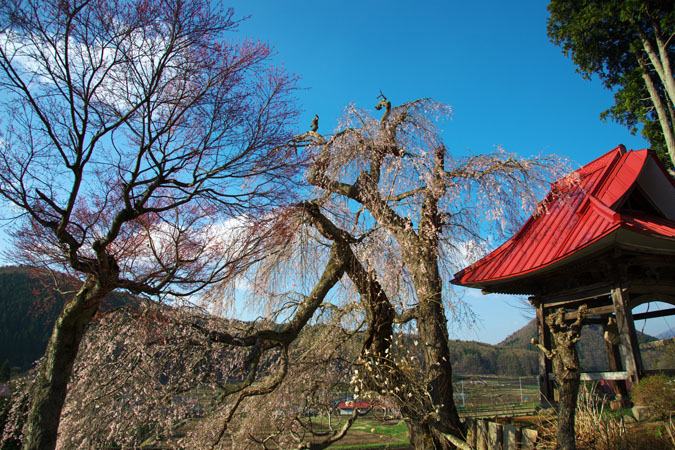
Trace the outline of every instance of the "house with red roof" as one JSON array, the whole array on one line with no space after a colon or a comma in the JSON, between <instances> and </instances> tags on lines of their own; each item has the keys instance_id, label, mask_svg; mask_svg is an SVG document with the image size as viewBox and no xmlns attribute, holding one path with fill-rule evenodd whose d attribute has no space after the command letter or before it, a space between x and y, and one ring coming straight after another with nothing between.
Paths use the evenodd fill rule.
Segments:
<instances>
[{"instance_id":1,"label":"house with red roof","mask_svg":"<svg viewBox=\"0 0 675 450\"><path fill-rule=\"evenodd\" d=\"M361 401L341 401L338 405L338 409L341 415L351 415L356 408L360 414L364 414L368 412L371 408L371 404L369 402Z\"/></svg>"},{"instance_id":2,"label":"house with red roof","mask_svg":"<svg viewBox=\"0 0 675 450\"><path fill-rule=\"evenodd\" d=\"M627 151L624 146L619 146L555 183L536 211L515 235L485 257L455 274L454 284L480 289L484 292L528 295L531 303L536 307L540 343L550 350L551 345L545 317L559 308L565 308L565 319L576 319L576 309L584 303L588 308L588 317L583 324L599 323L607 328L610 316L618 328L619 343L608 349L608 361L612 371L599 374L582 374L582 379L626 380L636 382L644 373L633 320L675 314L675 308L657 312L632 315L632 309L642 303L660 301L675 305L675 182L651 150ZM542 355L540 362L540 379L543 397L552 398L552 386L550 382L550 362Z\"/></svg>"}]
</instances>

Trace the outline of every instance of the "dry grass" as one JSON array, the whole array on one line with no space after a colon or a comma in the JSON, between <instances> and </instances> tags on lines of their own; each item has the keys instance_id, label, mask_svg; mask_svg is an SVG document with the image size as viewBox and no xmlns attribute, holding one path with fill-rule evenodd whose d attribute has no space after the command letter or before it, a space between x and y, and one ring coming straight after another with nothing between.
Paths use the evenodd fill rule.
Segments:
<instances>
[{"instance_id":1,"label":"dry grass","mask_svg":"<svg viewBox=\"0 0 675 450\"><path fill-rule=\"evenodd\" d=\"M604 411L608 403L603 395L598 395L594 388L588 389L581 387L578 400L575 426L577 450L671 450L675 448L675 417L671 417L669 421L646 424L626 424L623 417ZM557 421L555 414L548 412L539 414L539 440L537 448L543 450L554 450L556 446Z\"/></svg>"}]
</instances>

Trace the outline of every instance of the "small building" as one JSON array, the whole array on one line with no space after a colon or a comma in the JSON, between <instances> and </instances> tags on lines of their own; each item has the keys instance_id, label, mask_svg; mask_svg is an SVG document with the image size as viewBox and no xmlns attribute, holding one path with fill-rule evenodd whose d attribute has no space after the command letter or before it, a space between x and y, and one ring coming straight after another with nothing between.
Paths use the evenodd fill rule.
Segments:
<instances>
[{"instance_id":1,"label":"small building","mask_svg":"<svg viewBox=\"0 0 675 450\"><path fill-rule=\"evenodd\" d=\"M484 258L455 274L454 284L481 289L485 293L495 293L528 295L531 304L536 307L539 343L550 350L551 338L545 318L559 308L565 308L565 319L574 320L579 306L588 305L588 315L583 324L602 324L606 333L614 333L616 339L607 340L609 372L582 374L582 379L618 381L625 392L627 381L635 383L645 374L633 320L675 315L675 308L632 315L632 309L643 303L658 301L675 305L675 182L651 150L627 151L624 146L619 146L552 185L552 189L519 232ZM551 362L540 353L540 384L542 400L552 401Z\"/></svg>"},{"instance_id":2,"label":"small building","mask_svg":"<svg viewBox=\"0 0 675 450\"><path fill-rule=\"evenodd\" d=\"M357 409L360 414L364 414L368 412L371 408L371 404L367 402L361 401L342 401L338 403L338 408L340 415L352 415L354 410Z\"/></svg>"}]
</instances>

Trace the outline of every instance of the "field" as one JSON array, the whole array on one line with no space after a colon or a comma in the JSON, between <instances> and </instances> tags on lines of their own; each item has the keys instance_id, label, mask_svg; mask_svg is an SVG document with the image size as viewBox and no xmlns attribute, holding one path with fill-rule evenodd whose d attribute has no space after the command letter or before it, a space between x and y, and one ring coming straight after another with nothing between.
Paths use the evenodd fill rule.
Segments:
<instances>
[{"instance_id":1,"label":"field","mask_svg":"<svg viewBox=\"0 0 675 450\"><path fill-rule=\"evenodd\" d=\"M385 420L372 417L368 417L359 420L353 424L346 436L336 444L330 447L331 449L342 450L373 449L405 449L409 448L408 435L408 430L404 420ZM338 427L344 422L344 418L339 425L336 425L334 419L334 427Z\"/></svg>"}]
</instances>

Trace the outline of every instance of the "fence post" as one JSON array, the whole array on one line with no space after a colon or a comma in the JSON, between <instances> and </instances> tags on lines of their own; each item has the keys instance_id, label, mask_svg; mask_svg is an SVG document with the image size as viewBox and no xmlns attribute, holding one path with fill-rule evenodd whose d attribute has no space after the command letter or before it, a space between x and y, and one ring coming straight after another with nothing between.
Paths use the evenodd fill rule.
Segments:
<instances>
[{"instance_id":1,"label":"fence post","mask_svg":"<svg viewBox=\"0 0 675 450\"><path fill-rule=\"evenodd\" d=\"M486 421L482 419L476 419L476 450L488 450L488 433Z\"/></svg>"}]
</instances>

